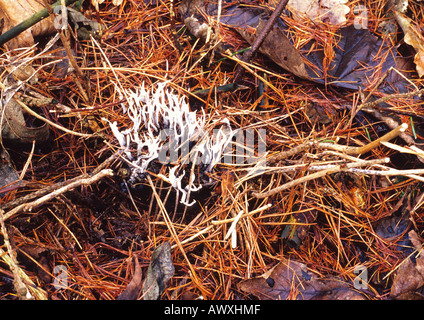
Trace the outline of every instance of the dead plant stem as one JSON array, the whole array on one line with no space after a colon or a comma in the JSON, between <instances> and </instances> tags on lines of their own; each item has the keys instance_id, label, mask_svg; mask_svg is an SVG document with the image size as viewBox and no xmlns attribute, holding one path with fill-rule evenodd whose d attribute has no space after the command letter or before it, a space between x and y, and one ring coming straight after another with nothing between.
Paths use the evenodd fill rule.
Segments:
<instances>
[{"instance_id":1,"label":"dead plant stem","mask_svg":"<svg viewBox=\"0 0 424 320\"><path fill-rule=\"evenodd\" d=\"M18 99L16 99L16 102L27 112L33 116L60 130L70 134L82 137L87 138L93 137L93 134L86 134L73 131L66 128L51 121L47 119L35 112Z\"/></svg>"},{"instance_id":2,"label":"dead plant stem","mask_svg":"<svg viewBox=\"0 0 424 320\"><path fill-rule=\"evenodd\" d=\"M31 202L22 204L7 212L4 216L4 221L16 214L20 212L26 211L30 211L36 207L41 205L50 200L51 200L64 193L82 185L90 185L96 182L105 177L114 175L112 169L105 169L93 175L85 175L82 177L78 177L71 182L68 182L63 186Z\"/></svg>"},{"instance_id":3,"label":"dead plant stem","mask_svg":"<svg viewBox=\"0 0 424 320\"><path fill-rule=\"evenodd\" d=\"M319 171L288 182L284 184L269 191L260 193L258 192L253 192L252 195L258 199L269 197L273 195L277 194L282 191L293 187L299 184L312 180L323 177L329 174L333 174L334 173L344 171L345 169L356 168L354 167L364 166L364 162L354 162L356 163L351 163L344 165L337 165L331 168Z\"/></svg>"},{"instance_id":4,"label":"dead plant stem","mask_svg":"<svg viewBox=\"0 0 424 320\"><path fill-rule=\"evenodd\" d=\"M280 0L278 5L273 12L271 16L268 20L265 26L261 32L252 44L252 48L249 50L244 52L242 59L243 62L247 62L251 60L258 50L267 36L269 32L272 28L286 6L289 0ZM242 66L239 64L236 69L233 83L237 84L239 82L242 75Z\"/></svg>"}]
</instances>

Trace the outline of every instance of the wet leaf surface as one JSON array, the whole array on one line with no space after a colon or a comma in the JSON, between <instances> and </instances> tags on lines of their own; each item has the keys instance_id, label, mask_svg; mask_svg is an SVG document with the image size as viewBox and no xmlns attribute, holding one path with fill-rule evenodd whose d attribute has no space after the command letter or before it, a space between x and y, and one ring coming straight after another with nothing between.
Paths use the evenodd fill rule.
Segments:
<instances>
[{"instance_id":1,"label":"wet leaf surface","mask_svg":"<svg viewBox=\"0 0 424 320\"><path fill-rule=\"evenodd\" d=\"M391 286L390 296L395 299L410 299L412 294L415 298L417 297L416 290L424 286L424 257L422 254L422 244L417 234L413 229L409 233L410 238L416 251L402 262L395 274L392 287Z\"/></svg>"},{"instance_id":2,"label":"wet leaf surface","mask_svg":"<svg viewBox=\"0 0 424 320\"><path fill-rule=\"evenodd\" d=\"M258 51L266 55L283 68L302 78L349 89L367 88L373 80L387 72L390 82L383 81L380 90L387 92L405 92L409 84L403 77L389 69L394 68L404 70L405 63L404 58L400 57L392 45L365 29L358 29L353 26L343 27L334 33L333 58L327 69L325 65L325 48L315 40L310 41L302 46L299 52L293 45L293 39L286 35L288 26L280 18ZM220 22L235 29L243 38L251 44L256 39L269 15L268 10L256 7L233 6L224 7ZM212 18L216 19L217 11L217 2L204 2L200 0L185 0L180 6L180 12L184 18L194 16L200 21L204 21L200 13L204 11ZM381 55L387 58L383 61L374 58Z\"/></svg>"},{"instance_id":3,"label":"wet leaf surface","mask_svg":"<svg viewBox=\"0 0 424 320\"><path fill-rule=\"evenodd\" d=\"M166 283L173 276L175 269L171 259L170 244L167 242L162 244L156 248L152 255L151 260L143 286L143 294L144 300L155 300L159 299L162 293L164 292Z\"/></svg>"},{"instance_id":4,"label":"wet leaf surface","mask_svg":"<svg viewBox=\"0 0 424 320\"><path fill-rule=\"evenodd\" d=\"M297 300L332 300L334 299L343 300L347 299L352 300L362 300L366 297L355 290L347 283L340 278L334 277L330 277L320 278L314 273L308 270L305 264L292 260L283 260L264 275L259 277L246 280L240 283L240 289L247 292L255 295L261 299L267 300L271 299L276 300L294 299Z\"/></svg>"}]
</instances>

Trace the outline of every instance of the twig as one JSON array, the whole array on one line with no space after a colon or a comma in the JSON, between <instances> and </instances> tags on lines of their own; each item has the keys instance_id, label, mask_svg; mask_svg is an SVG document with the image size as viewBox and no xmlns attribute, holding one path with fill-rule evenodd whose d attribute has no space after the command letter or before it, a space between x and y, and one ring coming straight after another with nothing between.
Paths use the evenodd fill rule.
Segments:
<instances>
[{"instance_id":1,"label":"twig","mask_svg":"<svg viewBox=\"0 0 424 320\"><path fill-rule=\"evenodd\" d=\"M68 17L65 0L60 0L62 7L61 16L62 14L62 26L57 30L64 48L67 54L70 63L75 71L76 75L74 78L75 82L79 88L85 102L88 103L90 102L90 85L84 74L79 66L76 61L73 53L71 48L69 38L70 38L69 33L67 21L68 21ZM48 4L47 0L44 0L46 8L49 14L54 17L53 7ZM83 87L79 79L81 79L86 83L87 87L86 89Z\"/></svg>"},{"instance_id":2,"label":"twig","mask_svg":"<svg viewBox=\"0 0 424 320\"><path fill-rule=\"evenodd\" d=\"M2 45L20 34L37 23L46 18L49 16L48 10L45 8L36 13L31 17L20 23L11 29L1 35L0 36L0 45ZM66 0L66 5L68 5L72 4L78 0ZM54 8L61 4L61 1L58 1L52 5L52 8Z\"/></svg>"},{"instance_id":3,"label":"twig","mask_svg":"<svg viewBox=\"0 0 424 320\"><path fill-rule=\"evenodd\" d=\"M10 208L17 207L34 199L41 197L58 189L69 184L79 180L80 179L87 178L96 174L105 168L119 156L120 152L114 154L107 159L94 169L92 173L83 175L70 179L66 181L60 182L50 186L47 186L39 190L33 192L29 194L6 203L0 205L0 209L6 210Z\"/></svg>"},{"instance_id":4,"label":"twig","mask_svg":"<svg viewBox=\"0 0 424 320\"><path fill-rule=\"evenodd\" d=\"M374 106L392 99L394 99L409 98L414 96L418 96L424 93L424 89L420 89L412 92L393 94L380 98L374 101L365 103L366 104L361 104L357 109L358 111L365 108L370 108L374 107Z\"/></svg>"},{"instance_id":5,"label":"twig","mask_svg":"<svg viewBox=\"0 0 424 320\"><path fill-rule=\"evenodd\" d=\"M35 112L18 99L14 100L27 112L33 116L39 119L56 128L67 133L86 138L89 138L94 136L94 134L89 134L79 133L68 129L51 121L47 119Z\"/></svg>"},{"instance_id":6,"label":"twig","mask_svg":"<svg viewBox=\"0 0 424 320\"><path fill-rule=\"evenodd\" d=\"M276 21L280 16L282 12L286 6L289 0L280 0L278 5L267 22L263 30L255 40L252 45L251 49L243 53L242 62L246 62L250 61L257 51L262 44L264 40L267 36L269 32L274 25ZM242 73L242 67L240 63L236 69L233 83L237 84L240 80Z\"/></svg>"},{"instance_id":7,"label":"twig","mask_svg":"<svg viewBox=\"0 0 424 320\"><path fill-rule=\"evenodd\" d=\"M302 164L290 166L282 167L276 167L264 168L265 171L261 175L295 171L299 170L318 171L325 170L333 168L337 166L342 166L347 163L342 160L338 160L338 162L331 163L325 164L316 164L308 165ZM389 162L389 158L384 158L382 159L375 159L367 160L355 159L354 163L361 162L362 166L371 166L375 165Z\"/></svg>"},{"instance_id":8,"label":"twig","mask_svg":"<svg viewBox=\"0 0 424 320\"><path fill-rule=\"evenodd\" d=\"M37 287L21 268L17 265L16 254L13 249L10 242L8 233L4 222L5 218L4 215L4 211L0 208L0 218L1 232L3 236L4 243L7 249L7 253L0 248L0 255L5 263L9 266L14 278L13 282L16 292L21 300L27 300L36 298L40 300L47 300L47 296L45 292ZM29 288L25 283L30 284L31 290Z\"/></svg>"},{"instance_id":9,"label":"twig","mask_svg":"<svg viewBox=\"0 0 424 320\"><path fill-rule=\"evenodd\" d=\"M334 173L343 171L346 169L358 167L366 165L362 162L354 162L356 163L351 163L344 165L338 165L331 168L319 171L286 183L269 191L261 193L257 192L252 193L253 196L259 199L269 197L282 191L290 188L302 183L322 177L326 176L326 175ZM386 162L388 162L388 158L386 158Z\"/></svg>"},{"instance_id":10,"label":"twig","mask_svg":"<svg viewBox=\"0 0 424 320\"><path fill-rule=\"evenodd\" d=\"M270 163L274 163L278 161L286 159L304 151L310 148L311 147L310 144L306 143L299 145L290 149L291 150L283 151L279 152L277 155L272 157L269 161Z\"/></svg>"},{"instance_id":11,"label":"twig","mask_svg":"<svg viewBox=\"0 0 424 320\"><path fill-rule=\"evenodd\" d=\"M406 131L408 124L404 123L394 129L383 136L375 140L364 146L358 147L341 145L332 143L316 142L307 142L292 148L286 151L282 151L277 154L269 159L269 163L274 163L278 161L283 160L305 151L313 147L320 149L326 149L336 151L343 153L347 155L360 155L370 151L374 149L383 143L391 140L395 138Z\"/></svg>"},{"instance_id":12,"label":"twig","mask_svg":"<svg viewBox=\"0 0 424 320\"><path fill-rule=\"evenodd\" d=\"M317 147L322 148L343 152L350 155L360 155L370 151L374 149L379 146L382 142L386 142L391 140L395 138L405 131L408 127L408 124L402 123L401 125L389 132L383 136L375 140L364 146L360 147L345 146L329 143L316 143Z\"/></svg>"},{"instance_id":13,"label":"twig","mask_svg":"<svg viewBox=\"0 0 424 320\"><path fill-rule=\"evenodd\" d=\"M16 214L23 211L29 211L62 194L73 189L82 185L90 185L107 176L113 176L113 171L110 169L104 169L99 172L93 175L89 175L88 177L78 177L71 182L55 190L50 193L43 196L31 202L22 204L7 212L4 216L4 221Z\"/></svg>"}]
</instances>

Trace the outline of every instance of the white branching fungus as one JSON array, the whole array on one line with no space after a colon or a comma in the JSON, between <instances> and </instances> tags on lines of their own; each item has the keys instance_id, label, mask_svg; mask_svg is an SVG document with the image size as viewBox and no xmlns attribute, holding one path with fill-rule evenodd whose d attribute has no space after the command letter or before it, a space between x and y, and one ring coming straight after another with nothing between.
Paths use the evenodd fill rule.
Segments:
<instances>
[{"instance_id":1,"label":"white branching fungus","mask_svg":"<svg viewBox=\"0 0 424 320\"><path fill-rule=\"evenodd\" d=\"M196 180L192 169L188 180L188 184L183 187L183 180L186 174L181 165L185 164L206 165L205 172L211 172L215 165L220 162L225 150L231 141L235 133L232 129L227 118L217 120L206 130L206 116L203 110L199 117L195 111L191 111L184 97L180 97L164 87L166 83L159 83L156 88L150 91L145 88L144 83L137 91L128 90L122 91L116 86L120 98L125 100L122 106L124 112L128 117L130 126L120 130L117 123L106 120L109 124L113 134L117 140L127 161L131 165L129 182L132 183L143 178L150 164L154 161L170 165L167 176L162 174L157 175L169 183L177 192L177 196L181 195L180 203L190 207L196 201L190 201L190 192L198 191L202 186L201 184L195 185ZM214 129L215 126L220 128Z\"/></svg>"}]
</instances>

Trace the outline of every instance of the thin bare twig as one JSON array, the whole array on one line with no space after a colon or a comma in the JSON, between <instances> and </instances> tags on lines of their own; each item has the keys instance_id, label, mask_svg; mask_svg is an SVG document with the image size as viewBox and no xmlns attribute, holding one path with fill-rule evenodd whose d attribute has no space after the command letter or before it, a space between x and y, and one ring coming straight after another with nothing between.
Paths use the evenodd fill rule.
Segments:
<instances>
[{"instance_id":1,"label":"thin bare twig","mask_svg":"<svg viewBox=\"0 0 424 320\"><path fill-rule=\"evenodd\" d=\"M280 0L278 5L267 22L263 30L255 40L252 45L251 49L244 52L242 59L243 62L249 62L256 53L260 47L277 20L286 6L289 0ZM242 66L243 65L239 64L236 69L233 82L236 84L239 82L242 74Z\"/></svg>"},{"instance_id":2,"label":"thin bare twig","mask_svg":"<svg viewBox=\"0 0 424 320\"><path fill-rule=\"evenodd\" d=\"M321 177L348 169L352 168L359 167L366 165L366 162L355 162L353 163L349 163L345 165L338 165L331 168L325 169L294 180L288 182L269 191L260 193L258 192L252 192L253 196L259 199L269 197L282 191L293 187L299 184L316 179ZM389 162L388 158L386 158L385 162Z\"/></svg>"},{"instance_id":3,"label":"thin bare twig","mask_svg":"<svg viewBox=\"0 0 424 320\"><path fill-rule=\"evenodd\" d=\"M83 177L79 177L71 182L64 185L56 190L54 190L50 193L43 196L31 202L22 204L9 211L4 215L3 219L6 220L16 214L20 212L26 211L30 211L35 208L56 197L64 193L82 185L90 185L107 176L113 176L113 171L110 169L104 169L99 172L93 175Z\"/></svg>"}]
</instances>

